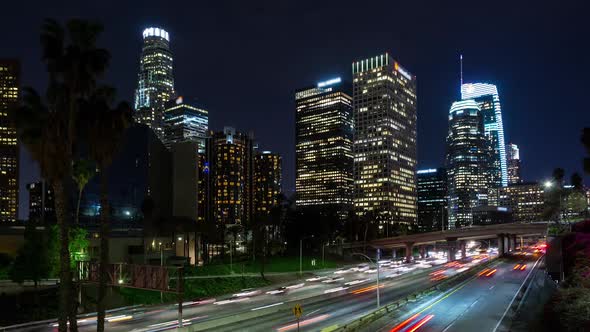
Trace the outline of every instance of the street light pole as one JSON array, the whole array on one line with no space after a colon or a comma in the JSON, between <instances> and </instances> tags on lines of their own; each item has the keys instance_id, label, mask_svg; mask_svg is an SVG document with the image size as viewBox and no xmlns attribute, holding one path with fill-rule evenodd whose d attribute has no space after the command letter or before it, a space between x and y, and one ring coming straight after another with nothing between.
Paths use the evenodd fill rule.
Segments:
<instances>
[{"instance_id":1,"label":"street light pole","mask_svg":"<svg viewBox=\"0 0 590 332\"><path fill-rule=\"evenodd\" d=\"M381 308L380 307L380 298L379 283L380 275L379 270L379 266L378 259L375 261L366 255L361 253L352 253L352 255L359 255L364 257L370 261L371 263L375 263L377 267L377 273L376 288L377 305L377 309ZM380 253L377 253L377 258L379 254Z\"/></svg>"},{"instance_id":2,"label":"street light pole","mask_svg":"<svg viewBox=\"0 0 590 332\"><path fill-rule=\"evenodd\" d=\"M299 269L299 275L301 278L302 274L302 244L303 240L304 239L300 238L300 252Z\"/></svg>"}]
</instances>

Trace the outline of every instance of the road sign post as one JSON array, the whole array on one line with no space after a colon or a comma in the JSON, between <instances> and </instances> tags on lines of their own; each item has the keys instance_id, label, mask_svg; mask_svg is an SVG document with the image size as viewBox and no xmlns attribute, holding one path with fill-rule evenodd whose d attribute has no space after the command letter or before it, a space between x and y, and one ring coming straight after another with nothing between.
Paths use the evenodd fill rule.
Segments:
<instances>
[{"instance_id":1,"label":"road sign post","mask_svg":"<svg viewBox=\"0 0 590 332\"><path fill-rule=\"evenodd\" d=\"M299 324L300 322L300 318L302 314L302 307L298 303L292 308L293 312L297 319L297 331L299 332L299 328L300 328Z\"/></svg>"}]
</instances>

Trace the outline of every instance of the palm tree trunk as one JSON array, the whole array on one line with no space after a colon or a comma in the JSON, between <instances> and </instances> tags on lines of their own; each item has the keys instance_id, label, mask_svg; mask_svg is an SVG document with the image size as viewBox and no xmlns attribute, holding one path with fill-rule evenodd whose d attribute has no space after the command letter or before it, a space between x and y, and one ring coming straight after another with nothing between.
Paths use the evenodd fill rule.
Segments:
<instances>
[{"instance_id":1,"label":"palm tree trunk","mask_svg":"<svg viewBox=\"0 0 590 332\"><path fill-rule=\"evenodd\" d=\"M81 188L80 187L78 196L77 205L75 218L76 225L80 224L79 223L79 214L81 201L81 197L83 189Z\"/></svg>"},{"instance_id":2,"label":"palm tree trunk","mask_svg":"<svg viewBox=\"0 0 590 332\"><path fill-rule=\"evenodd\" d=\"M104 332L105 308L105 301L107 286L108 272L107 268L109 257L109 225L108 186L108 180L105 167L101 167L101 199L101 216L100 239L100 250L98 300L97 307L97 332Z\"/></svg>"},{"instance_id":3,"label":"palm tree trunk","mask_svg":"<svg viewBox=\"0 0 590 332\"><path fill-rule=\"evenodd\" d=\"M67 332L68 328L68 314L70 313L72 297L71 290L70 256L69 251L69 245L68 226L66 218L66 198L63 184L60 179L53 183L53 185L55 196L55 205L57 224L58 222L60 247L59 251L60 263L59 307L58 322L58 332ZM75 327L75 323L71 328Z\"/></svg>"}]
</instances>

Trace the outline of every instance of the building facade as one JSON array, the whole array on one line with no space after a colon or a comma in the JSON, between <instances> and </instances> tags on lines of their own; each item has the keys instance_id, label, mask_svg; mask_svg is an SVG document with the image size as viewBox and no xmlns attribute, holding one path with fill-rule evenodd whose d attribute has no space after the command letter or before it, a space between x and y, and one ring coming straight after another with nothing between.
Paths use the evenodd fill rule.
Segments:
<instances>
[{"instance_id":1,"label":"building facade","mask_svg":"<svg viewBox=\"0 0 590 332\"><path fill-rule=\"evenodd\" d=\"M301 208L319 207L324 208L333 208L341 212L347 212L352 208L353 176L353 166L352 143L353 139L352 122L352 98L350 94L350 87L339 78L323 81L314 86L296 91L296 207Z\"/></svg>"},{"instance_id":2,"label":"building facade","mask_svg":"<svg viewBox=\"0 0 590 332\"><path fill-rule=\"evenodd\" d=\"M254 213L256 214L265 215L270 213L271 209L279 204L279 196L281 193L281 184L282 177L281 173L282 169L282 161L279 154L268 151L263 151L255 153L254 168Z\"/></svg>"},{"instance_id":3,"label":"building facade","mask_svg":"<svg viewBox=\"0 0 590 332\"><path fill-rule=\"evenodd\" d=\"M230 127L225 127L222 132L215 132L210 134L209 154L211 158L211 173L210 178L212 190L211 196L212 216L217 225L223 225L246 224L252 220L253 214L253 152L253 136L241 133Z\"/></svg>"},{"instance_id":4,"label":"building facade","mask_svg":"<svg viewBox=\"0 0 590 332\"><path fill-rule=\"evenodd\" d=\"M535 182L520 182L498 189L498 206L508 208L512 213L514 222L535 222L543 220L543 215L545 199L544 190L541 185Z\"/></svg>"},{"instance_id":5,"label":"building facade","mask_svg":"<svg viewBox=\"0 0 590 332\"><path fill-rule=\"evenodd\" d=\"M0 59L0 222L13 222L17 220L18 212L19 168L19 149L17 141L17 133L16 128L12 120L14 110L12 109L18 102L20 87L20 63L16 60Z\"/></svg>"},{"instance_id":6,"label":"building facade","mask_svg":"<svg viewBox=\"0 0 590 332\"><path fill-rule=\"evenodd\" d=\"M509 185L516 184L522 182L521 174L521 170L519 149L516 144L509 143L507 146L507 165L508 183Z\"/></svg>"},{"instance_id":7,"label":"building facade","mask_svg":"<svg viewBox=\"0 0 590 332\"><path fill-rule=\"evenodd\" d=\"M418 229L425 232L448 229L448 215L447 211L448 193L448 187L447 173L445 168L438 168L436 169L425 169L417 171L418 214Z\"/></svg>"},{"instance_id":8,"label":"building facade","mask_svg":"<svg viewBox=\"0 0 590 332\"><path fill-rule=\"evenodd\" d=\"M416 79L387 53L381 55L352 63L353 82L354 136L353 152L354 156L354 207L360 214L369 211L389 223L399 223L413 226L417 221L416 167L417 149L417 129L416 125L417 115Z\"/></svg>"},{"instance_id":9,"label":"building facade","mask_svg":"<svg viewBox=\"0 0 590 332\"><path fill-rule=\"evenodd\" d=\"M484 83L467 83L461 85L461 96L463 100L473 99L477 102L483 117L485 135L488 137L491 143L493 168L491 172L492 181L489 185L497 187L508 185L507 163L502 114L499 96L496 85Z\"/></svg>"},{"instance_id":10,"label":"building facade","mask_svg":"<svg viewBox=\"0 0 590 332\"><path fill-rule=\"evenodd\" d=\"M29 220L42 223L53 223L56 221L55 213L54 194L51 186L44 181L39 181L41 182L30 183L25 186L29 193Z\"/></svg>"},{"instance_id":11,"label":"building facade","mask_svg":"<svg viewBox=\"0 0 590 332\"><path fill-rule=\"evenodd\" d=\"M143 30L143 45L141 54L137 88L135 92L135 100L134 104L136 112L135 117L135 121L146 125L154 130L159 138L163 139L163 113L167 102L174 97L173 58L169 42L169 33L163 29L155 27L151 27Z\"/></svg>"},{"instance_id":12,"label":"building facade","mask_svg":"<svg viewBox=\"0 0 590 332\"><path fill-rule=\"evenodd\" d=\"M205 141L208 134L208 112L204 109L193 106L184 101L183 97L178 97L175 101L169 102L164 114L164 144L169 148L174 143L190 141L198 143L200 153L205 153Z\"/></svg>"},{"instance_id":13,"label":"building facade","mask_svg":"<svg viewBox=\"0 0 590 332\"><path fill-rule=\"evenodd\" d=\"M484 129L484 118L477 101L471 100L464 100L453 103L450 109L449 120L449 127L447 139L447 152L446 161L448 177L448 191L449 229L473 225L473 208L488 205L488 188L492 179L490 175L492 167L491 163L492 153L489 141Z\"/></svg>"}]
</instances>

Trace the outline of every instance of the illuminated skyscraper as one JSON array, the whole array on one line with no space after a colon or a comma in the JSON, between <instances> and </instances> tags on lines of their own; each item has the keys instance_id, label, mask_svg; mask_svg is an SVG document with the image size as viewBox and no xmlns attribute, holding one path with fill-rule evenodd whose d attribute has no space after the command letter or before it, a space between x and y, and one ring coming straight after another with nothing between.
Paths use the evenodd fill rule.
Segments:
<instances>
[{"instance_id":1,"label":"illuminated skyscraper","mask_svg":"<svg viewBox=\"0 0 590 332\"><path fill-rule=\"evenodd\" d=\"M417 130L416 79L387 53L374 57L353 63L354 137L353 151L354 155L354 206L360 212L371 211L391 223L415 224L417 220L417 199L416 186Z\"/></svg>"},{"instance_id":2,"label":"illuminated skyscraper","mask_svg":"<svg viewBox=\"0 0 590 332\"><path fill-rule=\"evenodd\" d=\"M508 184L516 184L521 182L520 162L519 149L516 144L509 143L507 147L507 152L506 150L507 158L507 162Z\"/></svg>"},{"instance_id":3,"label":"illuminated skyscraper","mask_svg":"<svg viewBox=\"0 0 590 332\"><path fill-rule=\"evenodd\" d=\"M495 85L484 83L468 83L461 85L461 98L464 100L471 99L475 100L478 104L483 116L485 134L489 137L493 151L492 161L493 159L492 181L490 185L497 187L508 185L508 179L506 153L504 135L501 107L497 88Z\"/></svg>"},{"instance_id":4,"label":"illuminated skyscraper","mask_svg":"<svg viewBox=\"0 0 590 332\"><path fill-rule=\"evenodd\" d=\"M298 208L320 207L324 209L333 209L338 212L345 213L352 208L353 174L353 166L352 143L353 138L352 125L352 99L350 95L350 86L338 78L320 82L314 86L296 91L295 97L296 102L296 204Z\"/></svg>"},{"instance_id":5,"label":"illuminated skyscraper","mask_svg":"<svg viewBox=\"0 0 590 332\"><path fill-rule=\"evenodd\" d=\"M212 189L212 216L219 225L246 224L253 219L253 138L230 127L225 127L223 131L212 133L210 139L211 173L210 178Z\"/></svg>"},{"instance_id":6,"label":"illuminated skyscraper","mask_svg":"<svg viewBox=\"0 0 590 332\"><path fill-rule=\"evenodd\" d=\"M278 199L281 192L281 158L278 154L267 151L264 151L256 153L254 163L254 205L255 213L264 214L268 214L273 207L277 206L279 202Z\"/></svg>"},{"instance_id":7,"label":"illuminated skyscraper","mask_svg":"<svg viewBox=\"0 0 590 332\"><path fill-rule=\"evenodd\" d=\"M447 173L445 168L440 168L436 169L423 169L417 171L418 212L418 226L420 231L434 231L448 229L448 216L447 212L448 192L448 186Z\"/></svg>"},{"instance_id":8,"label":"illuminated skyscraper","mask_svg":"<svg viewBox=\"0 0 590 332\"><path fill-rule=\"evenodd\" d=\"M449 127L447 139L447 162L449 206L449 228L469 226L473 223L473 209L482 206L488 205L488 187L490 183L491 149L488 137L485 133L483 113L476 101L470 99L453 103L450 109L449 120Z\"/></svg>"},{"instance_id":9,"label":"illuminated skyscraper","mask_svg":"<svg viewBox=\"0 0 590 332\"><path fill-rule=\"evenodd\" d=\"M208 134L208 112L204 109L193 106L185 102L182 97L178 97L175 101L169 102L164 114L164 144L169 148L172 143L190 141L197 142L199 147L199 153L205 153L205 139Z\"/></svg>"},{"instance_id":10,"label":"illuminated skyscraper","mask_svg":"<svg viewBox=\"0 0 590 332\"><path fill-rule=\"evenodd\" d=\"M145 124L154 130L161 140L163 137L163 114L166 102L174 97L173 60L169 45L169 33L163 29L151 27L143 30L143 44L138 77L138 85L135 94L135 98L136 122Z\"/></svg>"},{"instance_id":11,"label":"illuminated skyscraper","mask_svg":"<svg viewBox=\"0 0 590 332\"><path fill-rule=\"evenodd\" d=\"M0 222L12 222L16 221L18 212L19 152L16 129L12 121L13 109L19 98L20 68L20 63L15 60L6 60L0 59Z\"/></svg>"}]
</instances>

